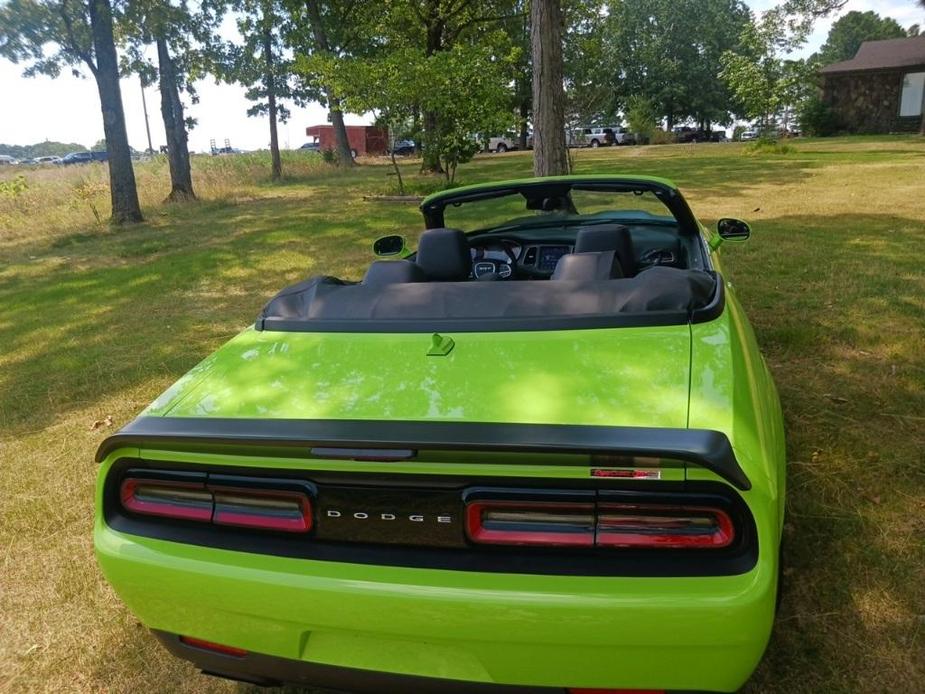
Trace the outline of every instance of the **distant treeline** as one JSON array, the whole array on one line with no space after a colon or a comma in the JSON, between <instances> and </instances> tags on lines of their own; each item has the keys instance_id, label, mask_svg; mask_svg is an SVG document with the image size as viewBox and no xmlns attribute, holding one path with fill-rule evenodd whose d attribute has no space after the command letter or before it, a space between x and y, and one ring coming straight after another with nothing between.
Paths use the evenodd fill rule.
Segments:
<instances>
[{"instance_id":1,"label":"distant treeline","mask_svg":"<svg viewBox=\"0 0 925 694\"><path fill-rule=\"evenodd\" d=\"M71 152L78 151L85 151L87 148L83 145L76 143L65 143L53 141L44 141L44 142L28 145L12 145L0 143L0 154L11 156L17 159L29 159L42 156L63 156Z\"/></svg>"}]
</instances>

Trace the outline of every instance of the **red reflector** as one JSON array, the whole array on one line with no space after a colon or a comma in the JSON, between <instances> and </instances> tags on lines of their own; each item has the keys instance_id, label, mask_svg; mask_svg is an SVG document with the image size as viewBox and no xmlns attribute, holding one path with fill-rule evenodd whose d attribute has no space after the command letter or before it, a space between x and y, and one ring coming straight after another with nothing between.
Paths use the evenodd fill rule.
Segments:
<instances>
[{"instance_id":1,"label":"red reflector","mask_svg":"<svg viewBox=\"0 0 925 694\"><path fill-rule=\"evenodd\" d=\"M306 495L298 492L270 491L231 488L210 487L214 495L215 506L212 522L219 525L223 525L300 533L308 532L312 526L312 513L310 501Z\"/></svg>"},{"instance_id":2,"label":"red reflector","mask_svg":"<svg viewBox=\"0 0 925 694\"><path fill-rule=\"evenodd\" d=\"M134 513L179 519L210 522L212 514L212 494L205 489L203 484L187 482L152 480L129 478L123 481L120 488L120 499L124 508Z\"/></svg>"},{"instance_id":3,"label":"red reflector","mask_svg":"<svg viewBox=\"0 0 925 694\"><path fill-rule=\"evenodd\" d=\"M466 510L466 529L470 540L478 543L508 545L582 546L594 546L594 503L563 502L477 501L469 504Z\"/></svg>"},{"instance_id":4,"label":"red reflector","mask_svg":"<svg viewBox=\"0 0 925 694\"><path fill-rule=\"evenodd\" d=\"M235 658L241 658L247 655L248 651L243 649L237 648L187 636L180 636L179 640L186 645L195 648L208 651Z\"/></svg>"},{"instance_id":5,"label":"red reflector","mask_svg":"<svg viewBox=\"0 0 925 694\"><path fill-rule=\"evenodd\" d=\"M596 545L615 547L710 548L721 548L730 545L734 538L734 528L729 515L724 511L712 508L657 505L613 504L599 504L598 510Z\"/></svg>"}]
</instances>

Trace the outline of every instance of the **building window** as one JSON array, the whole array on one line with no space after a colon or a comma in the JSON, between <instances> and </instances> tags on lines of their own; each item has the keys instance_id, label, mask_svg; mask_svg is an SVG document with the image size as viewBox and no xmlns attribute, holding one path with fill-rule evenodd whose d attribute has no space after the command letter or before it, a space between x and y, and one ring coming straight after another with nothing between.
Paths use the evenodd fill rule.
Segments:
<instances>
[{"instance_id":1,"label":"building window","mask_svg":"<svg viewBox=\"0 0 925 694\"><path fill-rule=\"evenodd\" d=\"M905 74L903 81L901 97L900 114L901 117L913 117L922 115L923 105L923 96L925 96L925 72Z\"/></svg>"}]
</instances>

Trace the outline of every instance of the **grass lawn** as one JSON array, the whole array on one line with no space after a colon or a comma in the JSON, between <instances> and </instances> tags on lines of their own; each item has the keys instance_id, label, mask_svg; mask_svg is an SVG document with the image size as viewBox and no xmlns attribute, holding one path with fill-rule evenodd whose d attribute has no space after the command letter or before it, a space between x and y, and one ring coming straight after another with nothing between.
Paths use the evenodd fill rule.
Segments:
<instances>
[{"instance_id":1,"label":"grass lawn","mask_svg":"<svg viewBox=\"0 0 925 694\"><path fill-rule=\"evenodd\" d=\"M96 446L194 364L252 320L266 299L282 286L318 272L358 279L371 258L369 246L378 235L398 232L414 237L421 224L415 206L365 202L363 194L389 190L388 166L371 164L343 174L306 158L287 161L292 178L274 186L264 179L267 163L251 158L197 159L193 178L204 200L183 207L157 204L166 193L166 164L157 161L138 167L147 223L115 232L95 221L108 215L102 166L25 172L26 190L1 185L15 172L0 174L0 691L243 691L237 685L204 677L162 651L114 596L95 566L91 538ZM746 692L925 692L925 240L925 140L914 136L800 141L789 155L746 155L738 144L584 150L576 154L576 171L659 174L677 181L704 222L735 215L752 221L753 240L725 249L726 263L777 380L788 426L789 466L783 603L766 657ZM528 154L485 156L460 169L461 183L530 174ZM406 174L417 189L431 184L407 164Z\"/></svg>"}]
</instances>

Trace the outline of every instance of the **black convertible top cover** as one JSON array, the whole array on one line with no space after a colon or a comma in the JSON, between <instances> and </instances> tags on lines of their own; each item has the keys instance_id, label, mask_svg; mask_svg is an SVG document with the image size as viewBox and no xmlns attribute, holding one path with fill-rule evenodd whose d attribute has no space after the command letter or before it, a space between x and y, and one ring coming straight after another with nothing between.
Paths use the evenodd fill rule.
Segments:
<instances>
[{"instance_id":1,"label":"black convertible top cover","mask_svg":"<svg viewBox=\"0 0 925 694\"><path fill-rule=\"evenodd\" d=\"M715 273L656 266L630 278L587 281L435 282L415 282L380 285L350 284L331 277L314 277L285 289L267 303L257 320L256 327L261 330L363 332L426 332L438 330L475 331L565 329L617 326L678 324L715 317L722 311L722 283Z\"/></svg>"}]
</instances>

